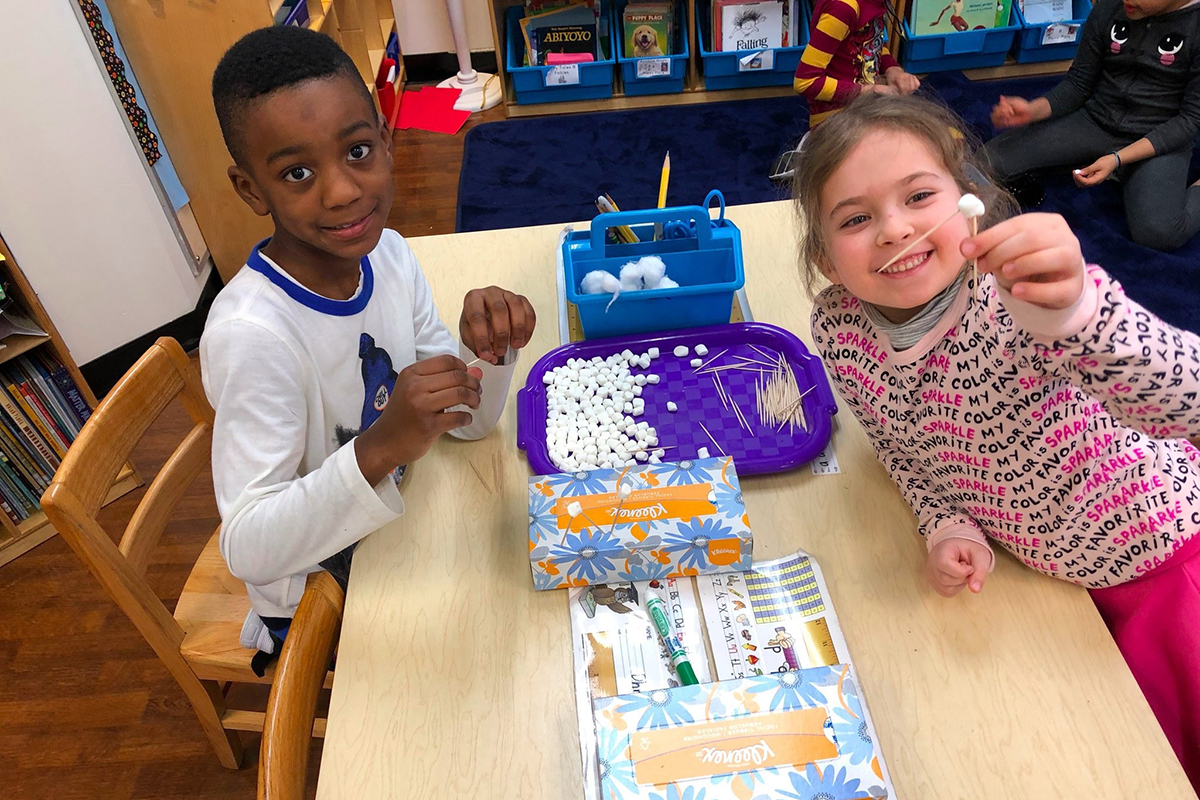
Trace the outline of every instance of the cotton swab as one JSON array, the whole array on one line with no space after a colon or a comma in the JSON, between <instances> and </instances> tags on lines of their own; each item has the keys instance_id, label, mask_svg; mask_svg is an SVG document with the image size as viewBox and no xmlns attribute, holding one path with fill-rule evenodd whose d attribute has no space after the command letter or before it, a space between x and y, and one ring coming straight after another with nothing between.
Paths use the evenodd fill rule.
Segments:
<instances>
[{"instance_id":1,"label":"cotton swab","mask_svg":"<svg viewBox=\"0 0 1200 800\"><path fill-rule=\"evenodd\" d=\"M963 195L958 202L958 206L955 211L916 239L911 242L879 269L877 273L883 272L906 255L919 244L960 213L968 220L975 220L984 213L984 206L981 200L973 194L968 193Z\"/></svg>"}]
</instances>

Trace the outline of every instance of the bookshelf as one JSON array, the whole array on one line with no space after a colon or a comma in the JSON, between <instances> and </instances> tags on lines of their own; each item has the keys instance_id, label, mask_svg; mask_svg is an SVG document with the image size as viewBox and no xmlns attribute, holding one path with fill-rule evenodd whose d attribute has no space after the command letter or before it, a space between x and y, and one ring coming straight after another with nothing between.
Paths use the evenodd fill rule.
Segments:
<instances>
[{"instance_id":1,"label":"bookshelf","mask_svg":"<svg viewBox=\"0 0 1200 800\"><path fill-rule=\"evenodd\" d=\"M201 2L146 2L142 0L109 0L108 7L131 68L136 74L148 106L189 198L195 220L222 279L227 283L240 268L254 245L271 234L270 219L257 217L232 191L225 169L231 164L210 99L212 70L229 47L249 31L273 25L283 0L205 0ZM308 27L331 36L347 51L374 95L374 79L395 23L391 0L301 0L309 14ZM399 85L406 80L402 57L397 68Z\"/></svg>"},{"instance_id":2,"label":"bookshelf","mask_svg":"<svg viewBox=\"0 0 1200 800\"><path fill-rule=\"evenodd\" d=\"M781 86L712 91L705 88L702 72L702 59L699 52L696 0L684 0L686 33L689 44L688 63L683 91L671 94L625 96L620 75L616 74L613 97L599 100L584 100L524 105L517 105L505 58L507 39L505 15L508 8L523 5L523 0L488 0L497 64L497 70L504 98L503 106L508 117L518 117L628 109L786 96L795 94L791 86ZM1065 73L1071 61L1018 64L1011 57L1002 67L965 71L966 76L973 80L981 80ZM895 52L899 43L897 34L892 37L891 49Z\"/></svg>"},{"instance_id":3,"label":"bookshelf","mask_svg":"<svg viewBox=\"0 0 1200 800\"><path fill-rule=\"evenodd\" d=\"M39 348L45 348L51 356L64 366L89 408L95 408L97 400L84 379L63 340L3 239L0 237L0 278L8 280L8 291L22 311L49 335L43 336L12 334L3 340L4 348L0 350L0 366ZM39 510L19 523L15 523L5 514L0 511L0 565L9 562L55 535L56 531L49 523L44 513ZM106 504L140 486L142 481L135 469L127 464L121 471L106 500Z\"/></svg>"}]
</instances>

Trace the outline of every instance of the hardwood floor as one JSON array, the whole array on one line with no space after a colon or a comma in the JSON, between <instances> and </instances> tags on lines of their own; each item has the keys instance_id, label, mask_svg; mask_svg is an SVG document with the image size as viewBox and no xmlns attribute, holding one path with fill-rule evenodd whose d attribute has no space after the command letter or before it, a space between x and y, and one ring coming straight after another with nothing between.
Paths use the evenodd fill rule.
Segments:
<instances>
[{"instance_id":1,"label":"hardwood floor","mask_svg":"<svg viewBox=\"0 0 1200 800\"><path fill-rule=\"evenodd\" d=\"M239 771L224 770L215 759L183 694L146 643L61 538L55 537L0 570L0 796L22 800L123 800L169 798L249 800L256 794L257 742L249 738L245 764ZM388 222L406 237L453 232L459 167L465 131L454 137L417 131L397 131L393 147L397 196ZM193 486L165 534L147 577L157 593L172 609L194 561L218 523L210 475L205 475ZM172 406L152 428L132 457L143 476L153 476L189 427L182 409ZM102 511L107 531L118 537L145 489L127 495ZM265 708L266 691L259 687L238 688L238 701ZM320 760L320 743L314 741L308 792L313 797ZM496 109L471 119L467 127L503 117L503 110Z\"/></svg>"}]
</instances>

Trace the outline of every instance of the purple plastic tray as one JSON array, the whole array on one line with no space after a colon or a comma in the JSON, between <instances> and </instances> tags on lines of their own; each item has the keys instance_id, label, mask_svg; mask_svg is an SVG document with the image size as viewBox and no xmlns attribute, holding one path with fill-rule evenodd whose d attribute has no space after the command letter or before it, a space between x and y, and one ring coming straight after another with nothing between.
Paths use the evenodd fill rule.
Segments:
<instances>
[{"instance_id":1,"label":"purple plastic tray","mask_svg":"<svg viewBox=\"0 0 1200 800\"><path fill-rule=\"evenodd\" d=\"M706 447L714 458L722 452L733 457L739 475L788 471L815 459L828 443L837 407L821 361L810 354L798 338L782 328L762 323L736 323L716 326L593 340L562 346L546 354L531 369L525 387L518 391L517 445L525 450L531 468L537 474L552 474L560 471L550 460L546 442L547 398L542 376L572 358L608 357L627 348L639 354L656 345L661 352L647 370L634 369L634 373L653 373L661 376L660 384L644 386L645 412L640 418L656 428L661 447L667 447L664 462L698 458L699 447ZM727 370L717 373L730 400L738 404L755 436L742 429L731 407L726 409L717 393L711 374L696 374L690 363L696 344L708 346L705 362L729 348L714 364L729 363L735 355L764 360L750 345L783 354L791 365L801 392L816 386L802 401L809 430L779 431L760 425L756 408L756 382L761 374L742 370ZM688 357L676 358L672 349L681 344L690 348ZM700 426L702 421L720 446L718 451ZM675 414L665 408L670 399L678 404Z\"/></svg>"}]
</instances>

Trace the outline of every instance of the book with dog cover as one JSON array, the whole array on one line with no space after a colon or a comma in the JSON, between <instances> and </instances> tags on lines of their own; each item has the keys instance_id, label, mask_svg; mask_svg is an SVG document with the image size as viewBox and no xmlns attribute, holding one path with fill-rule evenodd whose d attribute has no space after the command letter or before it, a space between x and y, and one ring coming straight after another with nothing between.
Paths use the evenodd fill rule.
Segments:
<instances>
[{"instance_id":1,"label":"book with dog cover","mask_svg":"<svg viewBox=\"0 0 1200 800\"><path fill-rule=\"evenodd\" d=\"M625 8L623 15L624 50L626 58L660 57L672 55L673 6L669 3L632 3Z\"/></svg>"}]
</instances>

